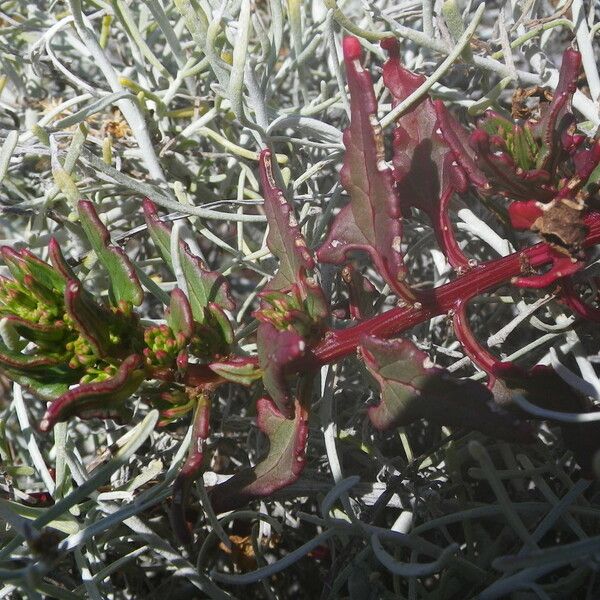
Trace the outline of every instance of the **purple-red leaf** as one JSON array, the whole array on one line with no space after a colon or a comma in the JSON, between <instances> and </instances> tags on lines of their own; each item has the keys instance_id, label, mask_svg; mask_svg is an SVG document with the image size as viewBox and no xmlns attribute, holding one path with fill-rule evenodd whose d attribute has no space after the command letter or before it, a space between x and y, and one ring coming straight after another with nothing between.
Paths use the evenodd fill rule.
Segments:
<instances>
[{"instance_id":1,"label":"purple-red leaf","mask_svg":"<svg viewBox=\"0 0 600 600\"><path fill-rule=\"evenodd\" d=\"M379 295L375 286L356 269L351 265L346 265L342 270L341 275L344 282L348 286L350 317L353 319L360 320L374 316L375 312L375 303L376 299Z\"/></svg>"},{"instance_id":2,"label":"purple-red leaf","mask_svg":"<svg viewBox=\"0 0 600 600\"><path fill-rule=\"evenodd\" d=\"M261 152L259 162L261 186L264 197L264 209L269 225L269 232L267 238L267 244L273 255L279 259L279 268L275 277L268 285L268 289L277 290L288 289L294 284L306 276L307 272L313 269L315 265L314 259L308 249L292 207L287 201L282 190L278 187L274 177L271 154L270 150L266 149Z\"/></svg>"},{"instance_id":3,"label":"purple-red leaf","mask_svg":"<svg viewBox=\"0 0 600 600\"><path fill-rule=\"evenodd\" d=\"M114 375L104 381L80 385L70 390L52 402L46 411L39 427L42 432L49 431L57 422L66 420L73 415L82 418L100 417L105 418L110 418L121 415L123 411L122 403L134 393L144 379L144 371L140 368L142 364L142 359L140 355L131 355L123 361Z\"/></svg>"},{"instance_id":4,"label":"purple-red leaf","mask_svg":"<svg viewBox=\"0 0 600 600\"><path fill-rule=\"evenodd\" d=\"M78 212L81 225L96 255L108 272L111 284L111 290L116 303L123 301L139 307L143 300L143 292L133 265L123 250L119 247L112 245L108 230L99 218L92 202L80 200L78 204Z\"/></svg>"},{"instance_id":5,"label":"purple-red leaf","mask_svg":"<svg viewBox=\"0 0 600 600\"><path fill-rule=\"evenodd\" d=\"M414 302L414 294L403 281L406 274L401 247L402 239L402 225L400 205L396 193L393 174L385 159L383 134L377 118L377 104L370 75L360 64L361 52L360 42L355 38L345 37L343 46L351 103L351 125L344 131L345 157L340 175L342 184L350 196L350 201L335 218L326 240L318 250L317 256L320 261L337 264L343 264L351 250L363 250L369 253L376 267L395 292L405 299Z\"/></svg>"},{"instance_id":6,"label":"purple-red leaf","mask_svg":"<svg viewBox=\"0 0 600 600\"><path fill-rule=\"evenodd\" d=\"M289 365L303 356L306 349L306 343L303 337L295 331L289 329L283 330L278 329L270 323L261 323L257 333L257 340L259 364L263 374L263 382L266 389L273 399L276 405L283 415L291 418L293 397L289 386L287 369Z\"/></svg>"},{"instance_id":7,"label":"purple-red leaf","mask_svg":"<svg viewBox=\"0 0 600 600\"><path fill-rule=\"evenodd\" d=\"M455 193L465 193L469 182L461 164L468 169L472 179L483 185L485 181L475 164L470 151L465 144L467 135L440 102L435 105L428 96L397 120L394 132L393 149L394 178L397 182L397 191L403 213L411 207L418 208L427 214L432 224L439 244L452 266L466 268L469 264L454 236L449 211L449 205ZM388 38L381 43L390 55L383 67L383 78L386 86L392 94L394 105L398 104L424 83L425 77L413 73L403 68L400 62L398 41L394 38ZM454 148L449 147L448 140Z\"/></svg>"},{"instance_id":8,"label":"purple-red leaf","mask_svg":"<svg viewBox=\"0 0 600 600\"><path fill-rule=\"evenodd\" d=\"M514 441L531 441L530 428L496 404L490 391L482 384L469 380L456 380L441 368L433 366L427 355L407 339L382 340L372 336L364 336L361 341L361 350L366 366L377 381L381 389L381 403L369 409L369 416L376 429L386 429L400 425L406 425L417 419L423 418L441 424L477 430L492 436Z\"/></svg>"},{"instance_id":9,"label":"purple-red leaf","mask_svg":"<svg viewBox=\"0 0 600 600\"><path fill-rule=\"evenodd\" d=\"M243 471L211 490L211 502L216 512L220 513L240 507L243 503L252 498L266 496L296 481L304 468L306 460L305 452L308 435L308 415L306 409L296 400L295 405L295 414L293 419L286 418L269 398L260 398L257 403L257 423L261 431L266 434L269 440L269 452L255 467Z\"/></svg>"}]
</instances>

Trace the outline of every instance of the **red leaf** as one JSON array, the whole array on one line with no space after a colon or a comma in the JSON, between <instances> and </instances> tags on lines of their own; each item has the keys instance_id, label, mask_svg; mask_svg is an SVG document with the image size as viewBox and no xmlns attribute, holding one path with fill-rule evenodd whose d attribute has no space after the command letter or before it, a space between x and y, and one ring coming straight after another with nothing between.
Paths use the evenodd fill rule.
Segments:
<instances>
[{"instance_id":1,"label":"red leaf","mask_svg":"<svg viewBox=\"0 0 600 600\"><path fill-rule=\"evenodd\" d=\"M262 398L257 403L257 423L262 432L266 434L269 440L269 450L266 456L254 467L240 472L230 479L211 490L211 499L213 507L217 513L223 512L237 508L251 498L266 496L296 481L304 468L306 460L305 451L308 435L308 412L297 400L295 404L295 415L293 419L288 419L281 413L270 399Z\"/></svg>"},{"instance_id":2,"label":"red leaf","mask_svg":"<svg viewBox=\"0 0 600 600\"><path fill-rule=\"evenodd\" d=\"M273 399L279 410L287 417L291 417L293 397L287 379L287 367L304 355L306 348L306 343L302 336L293 330L279 330L270 323L261 323L257 333L257 343L260 368L263 372L263 382L266 389Z\"/></svg>"},{"instance_id":3,"label":"red leaf","mask_svg":"<svg viewBox=\"0 0 600 600\"><path fill-rule=\"evenodd\" d=\"M287 289L305 277L307 272L315 268L315 263L302 234L292 207L287 201L282 191L277 185L275 181L270 150L266 149L261 152L259 162L261 185L264 197L264 209L269 225L269 232L267 238L267 244L273 255L279 259L279 268L275 277L268 285L266 289L278 290Z\"/></svg>"},{"instance_id":4,"label":"red leaf","mask_svg":"<svg viewBox=\"0 0 600 600\"><path fill-rule=\"evenodd\" d=\"M344 162L340 175L342 184L350 196L350 201L335 218L326 240L317 252L318 259L323 262L343 264L351 250L364 250L369 253L376 267L395 292L412 303L416 296L403 281L406 275L401 248L402 236L402 225L400 204L397 198L392 170L385 161L383 134L377 118L377 104L370 75L360 64L361 48L358 39L346 36L343 46L351 103L351 123L344 133L346 152Z\"/></svg>"},{"instance_id":5,"label":"red leaf","mask_svg":"<svg viewBox=\"0 0 600 600\"><path fill-rule=\"evenodd\" d=\"M440 102L434 104L430 98L426 97L397 120L394 132L394 176L403 213L411 207L418 208L427 214L432 224L439 244L453 267L467 268L469 263L455 239L449 212L449 205L455 193L464 193L469 185L463 165L468 169L472 181L485 185L485 180L473 160L472 153L467 145L467 135ZM384 83L393 95L393 105L398 104L424 83L425 77L413 73L403 68L400 62L398 41L394 38L388 38L381 43L390 55L383 67Z\"/></svg>"},{"instance_id":6,"label":"red leaf","mask_svg":"<svg viewBox=\"0 0 600 600\"><path fill-rule=\"evenodd\" d=\"M122 362L114 376L101 382L83 384L65 393L50 404L39 426L41 432L48 432L57 422L66 420L71 416L78 416L82 418L89 418L93 417L110 418L121 415L123 411L122 402L129 398L137 389L144 378L144 372L139 368L142 363L141 355L131 355Z\"/></svg>"},{"instance_id":7,"label":"red leaf","mask_svg":"<svg viewBox=\"0 0 600 600\"><path fill-rule=\"evenodd\" d=\"M421 418L442 424L478 430L488 435L514 441L531 441L531 431L528 425L522 422L496 404L490 391L482 384L469 380L455 380L444 370L433 365L425 352L419 350L413 343L406 339L382 340L372 336L363 336L360 347L366 366L377 381L381 389L381 403L369 409L369 416L374 426L379 429L388 429L395 426L406 425Z\"/></svg>"}]
</instances>

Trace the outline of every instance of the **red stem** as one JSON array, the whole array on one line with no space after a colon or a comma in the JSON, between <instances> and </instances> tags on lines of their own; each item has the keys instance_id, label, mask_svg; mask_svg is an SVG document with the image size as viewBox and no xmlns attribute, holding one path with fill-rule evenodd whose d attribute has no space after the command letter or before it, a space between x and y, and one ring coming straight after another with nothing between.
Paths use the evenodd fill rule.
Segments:
<instances>
[{"instance_id":1,"label":"red stem","mask_svg":"<svg viewBox=\"0 0 600 600\"><path fill-rule=\"evenodd\" d=\"M316 346L305 362L318 366L336 361L356 351L362 336L368 334L386 338L397 335L413 326L454 309L459 302L465 302L474 297L510 281L521 274L523 267L538 268L552 262L554 257L551 246L544 241L535 245L505 257L482 263L458 278L442 286L427 291L423 298L425 302L409 306L395 308L347 329L329 331L321 343ZM600 213L591 213L585 218L588 231L583 246L590 247L600 242Z\"/></svg>"},{"instance_id":2,"label":"red stem","mask_svg":"<svg viewBox=\"0 0 600 600\"><path fill-rule=\"evenodd\" d=\"M445 285L418 293L420 301L412 305L395 308L343 330L330 330L325 334L324 338L315 348L294 364L294 370L313 369L339 360L355 352L363 335L368 334L384 338L392 337L418 324L439 315L454 311L474 297L509 282L531 268L538 268L553 262L555 255L550 245L544 242L537 244L505 257L482 263ZM215 382L218 376L204 365L190 365L186 383L190 385L201 385L210 381ZM600 213L590 213L585 220L588 230L583 246L588 248L600 242Z\"/></svg>"}]
</instances>

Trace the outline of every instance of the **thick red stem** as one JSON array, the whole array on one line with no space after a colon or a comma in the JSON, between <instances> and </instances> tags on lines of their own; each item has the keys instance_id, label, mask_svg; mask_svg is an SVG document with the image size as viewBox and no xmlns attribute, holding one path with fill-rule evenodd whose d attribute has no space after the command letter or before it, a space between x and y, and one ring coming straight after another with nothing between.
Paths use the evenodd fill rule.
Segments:
<instances>
[{"instance_id":1,"label":"thick red stem","mask_svg":"<svg viewBox=\"0 0 600 600\"><path fill-rule=\"evenodd\" d=\"M365 334L386 338L396 335L422 322L455 309L458 303L463 302L512 280L530 267L538 268L552 262L554 256L550 245L543 242L502 258L482 263L453 281L439 287L426 291L420 298L425 301L414 305L395 308L347 329L328 332L322 342L318 344L304 361L318 366L336 361L356 351L361 337ZM600 213L590 213L585 220L588 230L583 246L590 247L600 242Z\"/></svg>"},{"instance_id":2,"label":"thick red stem","mask_svg":"<svg viewBox=\"0 0 600 600\"><path fill-rule=\"evenodd\" d=\"M440 315L449 313L478 295L493 289L512 280L532 268L538 268L553 262L555 255L550 244L542 242L505 257L482 263L454 280L440 287L420 292L419 297L421 301L409 306L395 308L343 330L331 330L326 333L323 340L311 351L293 365L293 370L313 369L341 359L356 351L362 336L366 334L387 338L397 335L418 324ZM199 385L217 381L218 376L204 365L190 365L186 379L186 385ZM588 248L600 242L600 213L591 213L585 218L588 231L583 246Z\"/></svg>"}]
</instances>

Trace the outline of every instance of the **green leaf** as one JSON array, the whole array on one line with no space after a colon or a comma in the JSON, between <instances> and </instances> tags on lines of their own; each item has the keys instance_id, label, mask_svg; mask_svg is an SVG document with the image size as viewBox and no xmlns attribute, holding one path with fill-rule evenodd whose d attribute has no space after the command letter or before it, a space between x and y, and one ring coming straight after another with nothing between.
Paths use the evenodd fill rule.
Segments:
<instances>
[{"instance_id":1,"label":"green leaf","mask_svg":"<svg viewBox=\"0 0 600 600\"><path fill-rule=\"evenodd\" d=\"M188 288L188 295L194 319L200 324L204 324L209 316L209 307L212 302L223 309L233 310L235 306L229 292L229 286L227 280L219 273L208 270L206 266L197 256L193 255L186 243L181 240L179 248L179 254L182 269ZM171 228L160 220L155 206L147 197L143 204L146 221L150 235L162 258L172 270L173 266L170 251L170 242Z\"/></svg>"},{"instance_id":2,"label":"green leaf","mask_svg":"<svg viewBox=\"0 0 600 600\"><path fill-rule=\"evenodd\" d=\"M248 386L262 377L262 372L258 366L254 358L239 357L235 357L229 360L213 362L209 364L210 369L225 379L239 384Z\"/></svg>"},{"instance_id":3,"label":"green leaf","mask_svg":"<svg viewBox=\"0 0 600 600\"><path fill-rule=\"evenodd\" d=\"M143 291L131 262L125 253L121 248L112 245L109 232L99 218L91 201L79 200L78 205L78 213L82 227L94 251L103 265L107 270L110 278L112 294L116 302L124 301L138 307L143 302Z\"/></svg>"},{"instance_id":4,"label":"green leaf","mask_svg":"<svg viewBox=\"0 0 600 600\"><path fill-rule=\"evenodd\" d=\"M122 362L114 376L103 381L80 385L63 394L49 406L40 424L40 430L45 432L52 428L57 422L66 420L71 416L78 416L82 418L113 418L122 416L124 412L123 402L129 398L138 388L145 376L142 366L142 356L134 354L128 357Z\"/></svg>"},{"instance_id":5,"label":"green leaf","mask_svg":"<svg viewBox=\"0 0 600 600\"><path fill-rule=\"evenodd\" d=\"M0 371L12 380L21 385L38 397L45 400L53 400L68 390L69 386L79 380L80 372L69 368L56 357L45 355L27 355L11 351L0 339Z\"/></svg>"},{"instance_id":6,"label":"green leaf","mask_svg":"<svg viewBox=\"0 0 600 600\"><path fill-rule=\"evenodd\" d=\"M167 322L172 331L176 334L181 333L185 336L186 340L190 339L194 332L194 325L192 311L188 300L182 289L176 288L171 292L171 299L169 309L166 315Z\"/></svg>"}]
</instances>

